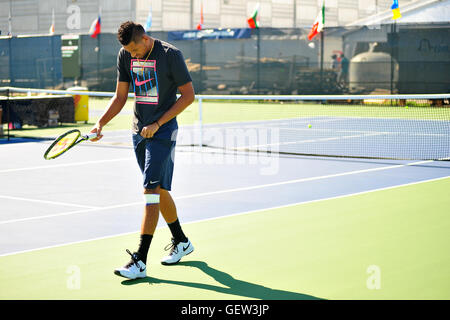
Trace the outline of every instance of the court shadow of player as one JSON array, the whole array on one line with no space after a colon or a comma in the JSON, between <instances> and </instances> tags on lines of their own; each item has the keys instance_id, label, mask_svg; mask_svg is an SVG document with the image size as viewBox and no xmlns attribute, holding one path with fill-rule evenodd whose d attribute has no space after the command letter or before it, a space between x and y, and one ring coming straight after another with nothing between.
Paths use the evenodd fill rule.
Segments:
<instances>
[{"instance_id":1,"label":"court shadow of player","mask_svg":"<svg viewBox=\"0 0 450 320\"><path fill-rule=\"evenodd\" d=\"M132 285L140 283L158 284L163 283L214 291L221 293L234 295L251 298L266 300L318 300L321 298L295 292L281 290L269 288L264 286L233 278L232 276L224 272L211 267L206 263L202 261L190 261L186 262L179 262L176 266L192 267L197 268L212 278L226 287L217 286L208 284L193 282L180 281L161 279L149 277L133 280L125 280L121 283L124 285Z\"/></svg>"}]
</instances>

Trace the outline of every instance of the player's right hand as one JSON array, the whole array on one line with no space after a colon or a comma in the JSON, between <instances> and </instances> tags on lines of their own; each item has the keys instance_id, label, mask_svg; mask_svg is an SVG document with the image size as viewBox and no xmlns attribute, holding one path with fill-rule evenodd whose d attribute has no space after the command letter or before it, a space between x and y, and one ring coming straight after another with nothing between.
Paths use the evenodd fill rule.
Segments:
<instances>
[{"instance_id":1,"label":"player's right hand","mask_svg":"<svg viewBox=\"0 0 450 320\"><path fill-rule=\"evenodd\" d=\"M90 141L94 142L99 140L104 136L101 133L102 130L102 126L98 123L91 129L90 133L96 133L97 135L97 137L90 140Z\"/></svg>"}]
</instances>

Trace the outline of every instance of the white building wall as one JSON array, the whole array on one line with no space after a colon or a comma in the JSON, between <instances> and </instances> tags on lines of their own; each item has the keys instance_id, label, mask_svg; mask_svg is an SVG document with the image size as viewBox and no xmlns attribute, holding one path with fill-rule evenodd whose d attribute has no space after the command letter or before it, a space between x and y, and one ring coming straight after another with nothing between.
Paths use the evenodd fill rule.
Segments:
<instances>
[{"instance_id":1,"label":"white building wall","mask_svg":"<svg viewBox=\"0 0 450 320\"><path fill-rule=\"evenodd\" d=\"M126 20L134 20L144 25L151 7L152 9L152 30L181 30L194 29L200 21L200 14L201 0L0 0L0 29L3 35L7 35L9 26L8 19L10 10L12 15L11 24L13 34L47 34L52 22L52 10L55 10L55 30L56 34L79 33L87 33L101 6L102 32L116 32L120 23ZM232 28L247 27L247 19L252 12L257 2L260 2L260 27L310 27L319 12L322 0L203 0L204 28ZM326 0L326 26L339 26L348 24L355 20L388 10L392 4L392 0ZM402 0L400 6L404 5L416 0Z\"/></svg>"}]
</instances>

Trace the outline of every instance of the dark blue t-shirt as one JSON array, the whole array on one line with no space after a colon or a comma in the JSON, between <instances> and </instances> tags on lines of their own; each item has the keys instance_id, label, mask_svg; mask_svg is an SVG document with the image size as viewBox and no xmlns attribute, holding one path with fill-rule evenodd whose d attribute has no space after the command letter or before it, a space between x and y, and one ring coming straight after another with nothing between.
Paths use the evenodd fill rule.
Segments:
<instances>
[{"instance_id":1,"label":"dark blue t-shirt","mask_svg":"<svg viewBox=\"0 0 450 320\"><path fill-rule=\"evenodd\" d=\"M192 81L181 51L174 46L158 39L155 39L153 49L146 60L134 58L123 48L120 49L117 60L117 80L123 82L128 82L132 85L135 95L135 100L132 131L137 134L146 126L156 121L167 111L171 108L176 101L177 88L187 83ZM172 131L177 128L176 117L165 124L156 132L155 137L164 138L171 138Z\"/></svg>"}]
</instances>

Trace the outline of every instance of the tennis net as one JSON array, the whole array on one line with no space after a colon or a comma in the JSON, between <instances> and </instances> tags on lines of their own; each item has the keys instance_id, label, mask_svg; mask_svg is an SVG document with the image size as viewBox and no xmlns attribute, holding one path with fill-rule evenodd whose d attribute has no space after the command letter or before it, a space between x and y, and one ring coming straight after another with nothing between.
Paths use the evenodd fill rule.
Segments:
<instances>
[{"instance_id":1,"label":"tennis net","mask_svg":"<svg viewBox=\"0 0 450 320\"><path fill-rule=\"evenodd\" d=\"M437 160L450 159L450 114L449 95L395 96L379 96L315 96L229 97L209 96L199 100L201 114L197 124L192 127L192 133L183 133L188 139L195 136L194 131L200 131L197 138L203 147L216 148L240 151L277 153L283 154L388 159Z\"/></svg>"},{"instance_id":2,"label":"tennis net","mask_svg":"<svg viewBox=\"0 0 450 320\"><path fill-rule=\"evenodd\" d=\"M318 95L300 96L286 95L282 96L214 95L197 95L195 103L178 116L179 130L177 140L177 145L187 149L217 152L221 150L237 152L257 152L278 154L389 159L424 160L450 160L450 94L431 94L429 95ZM13 137L54 138L66 129L77 128L87 132L101 115L113 93L107 92L74 92L70 91L8 88L9 96L1 98L3 109L3 122L13 115L16 123L3 124L3 129ZM89 120L84 123L67 123L61 122L55 127L50 127L45 120L44 125L28 124L21 117L35 120L33 106L24 109L23 95L29 97L35 94L49 96L89 95ZM111 140L105 139L115 146L131 146L129 135L133 110L131 98L122 112L104 130L122 131L120 134L110 134ZM50 107L45 112L51 112Z\"/></svg>"}]
</instances>

